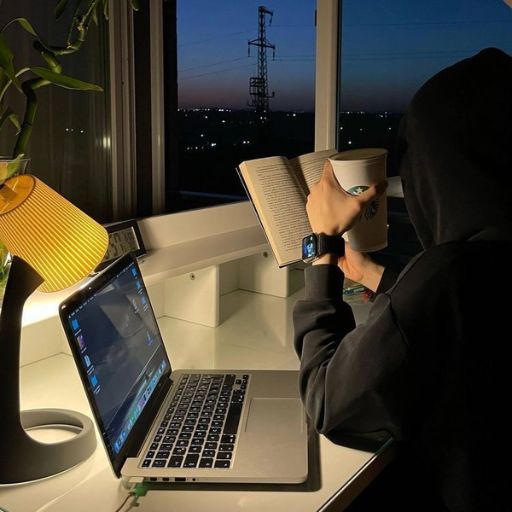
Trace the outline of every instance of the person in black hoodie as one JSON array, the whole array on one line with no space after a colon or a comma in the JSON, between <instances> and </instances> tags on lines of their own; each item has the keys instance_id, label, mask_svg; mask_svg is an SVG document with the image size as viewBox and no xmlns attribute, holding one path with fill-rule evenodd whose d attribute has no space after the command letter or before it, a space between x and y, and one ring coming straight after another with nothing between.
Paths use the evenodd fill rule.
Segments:
<instances>
[{"instance_id":1,"label":"person in black hoodie","mask_svg":"<svg viewBox=\"0 0 512 512\"><path fill-rule=\"evenodd\" d=\"M400 171L408 213L424 249L398 275L373 263L367 256L351 251L347 244L344 258L326 254L305 270L305 297L296 303L294 311L295 346L301 362L300 371L301 395L311 422L320 434L386 431L396 439L399 448L394 483L379 503L379 508L459 512L512 510L507 467L511 453L509 412L512 360L509 295L512 283L512 57L491 47L438 73L419 89L408 108L400 127ZM343 234L370 201L382 192L382 185L368 189L365 194L355 198L343 192L327 164L321 180L310 192L307 208L312 228L316 233ZM366 322L356 327L352 310L342 299L343 276L357 279L377 293Z\"/></svg>"}]
</instances>

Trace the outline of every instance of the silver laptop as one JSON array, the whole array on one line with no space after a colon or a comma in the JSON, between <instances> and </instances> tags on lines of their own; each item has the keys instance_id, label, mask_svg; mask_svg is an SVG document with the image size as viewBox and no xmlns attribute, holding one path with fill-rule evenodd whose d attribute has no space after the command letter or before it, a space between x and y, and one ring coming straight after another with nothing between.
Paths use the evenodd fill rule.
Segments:
<instances>
[{"instance_id":1,"label":"silver laptop","mask_svg":"<svg viewBox=\"0 0 512 512\"><path fill-rule=\"evenodd\" d=\"M214 370L173 370L160 333L136 259L128 255L118 260L60 305L60 316L96 421L116 476L162 482L300 483L306 480L308 470L306 417L298 395L298 371Z\"/></svg>"}]
</instances>

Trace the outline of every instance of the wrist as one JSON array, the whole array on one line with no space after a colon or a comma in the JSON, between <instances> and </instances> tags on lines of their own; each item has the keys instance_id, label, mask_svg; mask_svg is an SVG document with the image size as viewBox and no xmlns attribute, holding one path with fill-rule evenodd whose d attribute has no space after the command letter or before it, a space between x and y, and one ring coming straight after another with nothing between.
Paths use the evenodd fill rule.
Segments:
<instances>
[{"instance_id":1,"label":"wrist","mask_svg":"<svg viewBox=\"0 0 512 512\"><path fill-rule=\"evenodd\" d=\"M344 255L345 251L345 243L342 237L338 236L327 235L322 232L320 233L312 233L306 236L302 240L302 260L306 263L311 263L320 260L319 263L325 263L337 265L338 258Z\"/></svg>"},{"instance_id":2,"label":"wrist","mask_svg":"<svg viewBox=\"0 0 512 512\"><path fill-rule=\"evenodd\" d=\"M384 267L372 261L367 267L365 271L361 280L361 284L362 284L371 291L376 292L383 275L384 271Z\"/></svg>"},{"instance_id":3,"label":"wrist","mask_svg":"<svg viewBox=\"0 0 512 512\"><path fill-rule=\"evenodd\" d=\"M321 264L337 265L338 263L339 256L337 254L331 253L327 253L319 257L312 262L312 265L323 265Z\"/></svg>"}]
</instances>

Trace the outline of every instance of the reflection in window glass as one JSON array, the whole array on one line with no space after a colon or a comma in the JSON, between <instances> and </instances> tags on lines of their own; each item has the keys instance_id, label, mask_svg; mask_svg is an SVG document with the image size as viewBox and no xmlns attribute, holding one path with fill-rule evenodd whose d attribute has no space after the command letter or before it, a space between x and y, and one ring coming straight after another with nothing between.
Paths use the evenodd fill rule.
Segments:
<instances>
[{"instance_id":1,"label":"reflection in window glass","mask_svg":"<svg viewBox=\"0 0 512 512\"><path fill-rule=\"evenodd\" d=\"M35 122L28 149L29 171L37 176L99 222L112 221L111 172L109 71L108 66L108 24L101 18L98 26L92 24L86 40L78 52L60 58L64 74L103 87L103 92L72 91L53 86L44 87L37 90L38 107ZM38 32L51 44L62 45L66 40L72 9L56 22L53 8L49 8L48 3L29 0L19 0L15 2L3 2L1 7L2 25L12 18L19 17L27 18ZM28 66L45 66L43 59L32 47L32 37L17 24L7 27L4 35L14 55L16 70ZM22 118L24 110L24 97L12 87L9 91L9 105L13 106ZM13 128L9 134L3 130L0 142L0 154L11 154L15 132Z\"/></svg>"},{"instance_id":2,"label":"reflection in window glass","mask_svg":"<svg viewBox=\"0 0 512 512\"><path fill-rule=\"evenodd\" d=\"M261 1L228 2L223 0L214 4L206 0L182 0L177 3L178 88L179 188L182 209L191 208L245 199L246 195L236 172L236 166L243 160L274 155L294 156L314 150L315 0L277 0L266 3L264 11L260 12Z\"/></svg>"},{"instance_id":3,"label":"reflection in window glass","mask_svg":"<svg viewBox=\"0 0 512 512\"><path fill-rule=\"evenodd\" d=\"M512 54L512 9L501 0L446 0L433 2L425 0L412 2L407 0L344 0L340 3L342 8L341 74L338 137L338 148L343 149L372 146L387 147L392 151L400 118L413 95L426 80L442 69L487 47L497 47ZM388 175L396 174L391 157Z\"/></svg>"}]
</instances>

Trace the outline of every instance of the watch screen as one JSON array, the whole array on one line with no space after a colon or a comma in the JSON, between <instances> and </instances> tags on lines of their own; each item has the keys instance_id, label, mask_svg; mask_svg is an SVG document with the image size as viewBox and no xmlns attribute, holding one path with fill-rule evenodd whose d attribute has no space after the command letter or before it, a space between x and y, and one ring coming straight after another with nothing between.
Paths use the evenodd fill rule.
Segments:
<instances>
[{"instance_id":1,"label":"watch screen","mask_svg":"<svg viewBox=\"0 0 512 512\"><path fill-rule=\"evenodd\" d=\"M302 241L302 259L305 260L316 257L317 253L316 238L314 235L307 235Z\"/></svg>"}]
</instances>

